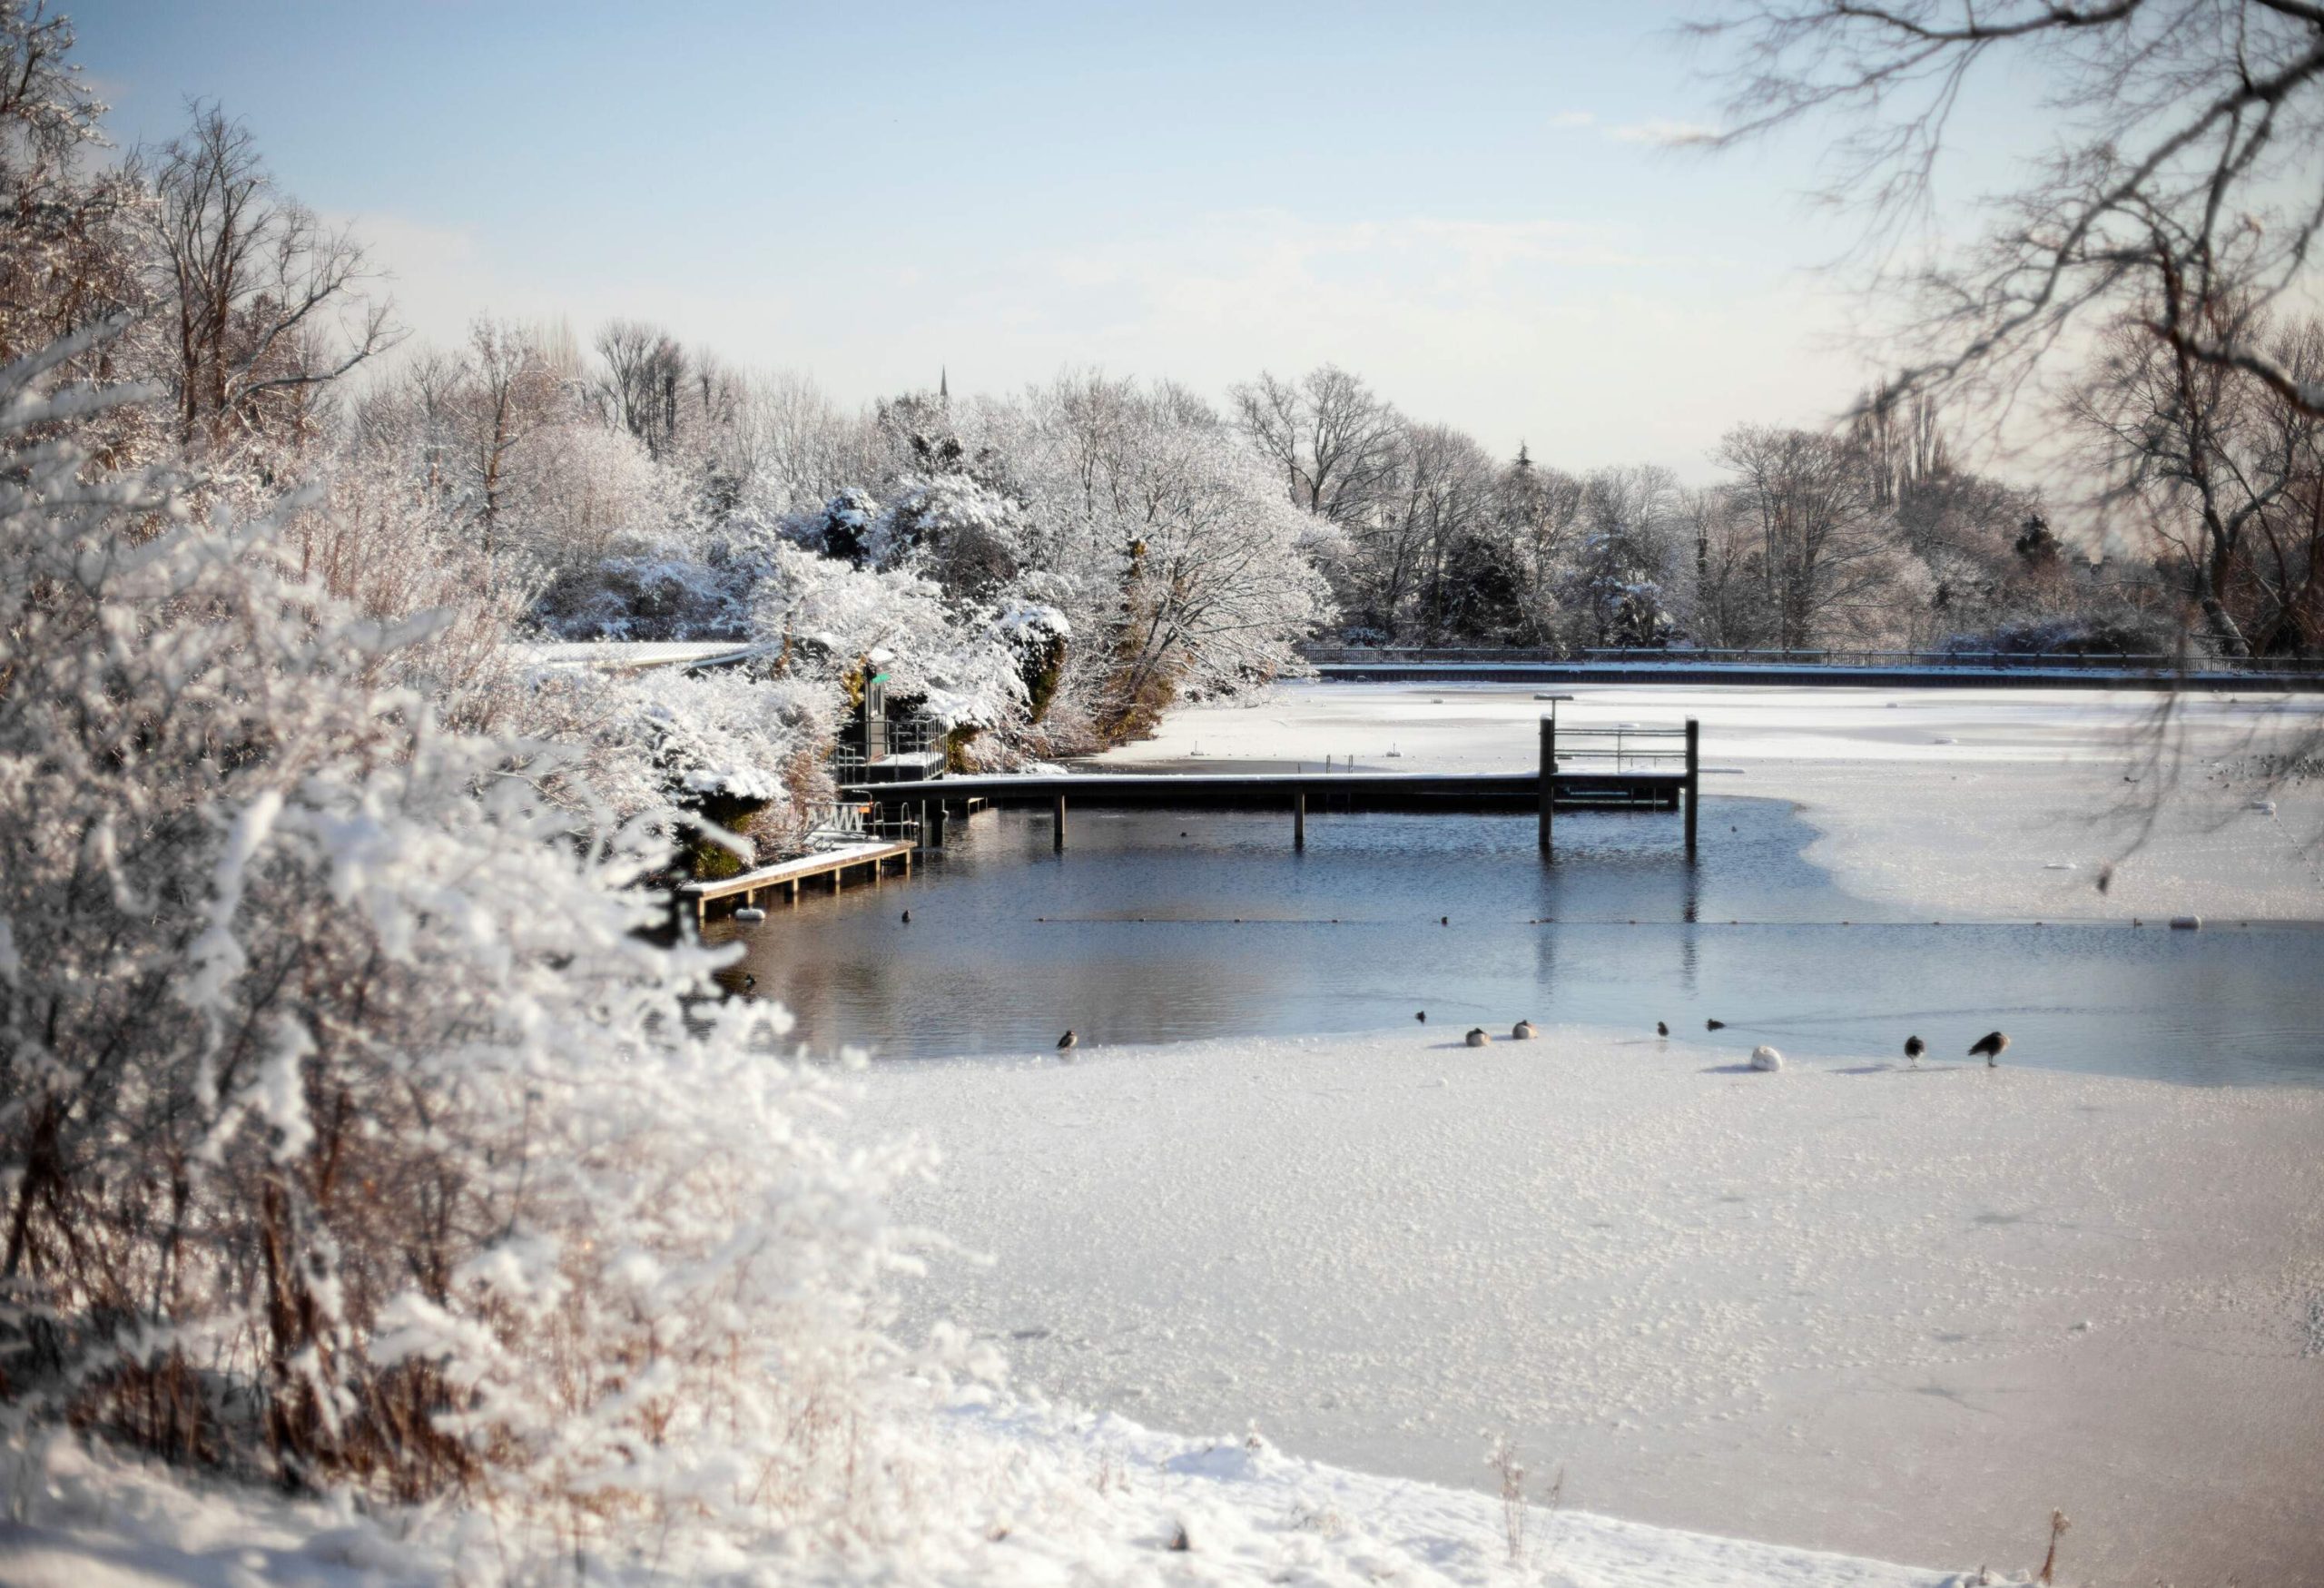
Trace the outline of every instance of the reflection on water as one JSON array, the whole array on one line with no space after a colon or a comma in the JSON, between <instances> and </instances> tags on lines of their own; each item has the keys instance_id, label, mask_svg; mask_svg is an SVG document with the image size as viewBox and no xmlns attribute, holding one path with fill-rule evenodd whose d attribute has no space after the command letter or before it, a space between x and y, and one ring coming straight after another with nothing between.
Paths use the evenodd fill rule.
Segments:
<instances>
[{"instance_id":1,"label":"reflection on water","mask_svg":"<svg viewBox=\"0 0 2324 1588\"><path fill-rule=\"evenodd\" d=\"M1052 854L1046 813L999 812L953 824L954 845L904 881L805 899L753 927L714 919L708 939L741 938L748 955L722 979L789 1005L816 1050L858 1044L882 1058L1043 1051L1069 1026L1091 1044L1387 1029L1426 1009L1431 1024L1505 1029L1518 1018L1630 1028L1649 1041L1657 1019L1689 1039L1744 1050L1761 1041L1809 1055L1891 1055L1915 1031L1946 1062L1994 1025L2012 1034L2008 1061L2205 1082L2324 1082L2324 1043L2314 1011L2324 928L2211 926L2198 933L2115 924L1928 923L1848 896L1800 856L1813 833L1784 804L1707 798L1700 862L1688 868L1669 814L1561 814L1559 863L1542 865L1527 817L1309 816L1307 851L1293 853L1287 817L1201 812L1075 812L1067 854Z\"/></svg>"}]
</instances>

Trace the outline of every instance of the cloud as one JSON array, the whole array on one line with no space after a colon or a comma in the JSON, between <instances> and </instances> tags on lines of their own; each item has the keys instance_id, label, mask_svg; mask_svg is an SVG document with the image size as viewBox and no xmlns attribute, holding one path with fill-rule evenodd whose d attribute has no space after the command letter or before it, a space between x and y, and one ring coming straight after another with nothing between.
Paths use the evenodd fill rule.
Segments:
<instances>
[{"instance_id":1,"label":"cloud","mask_svg":"<svg viewBox=\"0 0 2324 1588\"><path fill-rule=\"evenodd\" d=\"M1595 124L1597 119L1594 113L1585 110L1567 110L1556 113L1549 119L1548 125L1554 129L1581 128Z\"/></svg>"},{"instance_id":2,"label":"cloud","mask_svg":"<svg viewBox=\"0 0 2324 1588\"><path fill-rule=\"evenodd\" d=\"M1719 135L1718 129L1697 123L1659 118L1617 125L1605 129L1609 137L1622 142L1666 147L1684 146L1713 141Z\"/></svg>"}]
</instances>

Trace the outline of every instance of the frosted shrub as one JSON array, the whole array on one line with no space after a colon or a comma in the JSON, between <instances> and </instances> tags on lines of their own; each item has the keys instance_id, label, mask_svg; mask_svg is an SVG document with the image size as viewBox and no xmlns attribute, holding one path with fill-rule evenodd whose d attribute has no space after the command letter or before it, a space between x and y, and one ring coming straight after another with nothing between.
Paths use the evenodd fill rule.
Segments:
<instances>
[{"instance_id":1,"label":"frosted shrub","mask_svg":"<svg viewBox=\"0 0 2324 1588\"><path fill-rule=\"evenodd\" d=\"M91 338L0 372L0 1423L13 1440L66 1417L173 1458L408 1498L460 1489L540 1521L577 1551L628 1519L688 1513L761 1526L878 1530L894 1518L893 1411L945 1368L890 1344L881 1281L910 1256L881 1216L881 1194L912 1153L839 1155L812 1128L836 1083L781 1057L782 1018L690 1004L714 959L639 936L658 910L633 883L662 862L666 812L621 820L556 782L560 752L446 729L424 697L385 682L434 620L369 621L298 577L275 519L192 523L158 478L99 472L57 432L109 399L43 381Z\"/></svg>"}]
</instances>

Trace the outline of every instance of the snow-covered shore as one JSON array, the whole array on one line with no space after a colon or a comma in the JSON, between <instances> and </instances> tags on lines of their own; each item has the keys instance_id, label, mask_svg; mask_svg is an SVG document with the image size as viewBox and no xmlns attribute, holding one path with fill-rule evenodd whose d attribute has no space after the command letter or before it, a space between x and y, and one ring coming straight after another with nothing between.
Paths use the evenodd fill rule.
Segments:
<instances>
[{"instance_id":1,"label":"snow-covered shore","mask_svg":"<svg viewBox=\"0 0 2324 1588\"><path fill-rule=\"evenodd\" d=\"M2275 795L2273 811L2259 811L2213 774L2291 725L2324 723L2324 696L2189 696L2178 702L2173 735L2179 774L2142 843L2118 865L2103 894L2093 886L2101 863L2125 853L2156 774L2131 758L2162 697L2146 692L1561 685L1561 720L1579 725L1669 724L1690 715L1702 720L1706 793L1794 800L1822 836L1807 855L1856 895L1955 919L2150 918L2189 912L2240 919L2324 919L2324 782ZM1188 757L1322 764L1326 755L1378 770L1479 771L1529 768L1542 705L1530 686L1286 684L1254 704L1189 707L1170 714L1156 736L1103 758L1126 768Z\"/></svg>"},{"instance_id":2,"label":"snow-covered shore","mask_svg":"<svg viewBox=\"0 0 2324 1588\"><path fill-rule=\"evenodd\" d=\"M852 1129L932 1136L948 1161L901 1209L994 1259L943 1265L917 1300L1001 1342L1025 1379L1068 1398L1181 1430L1257 1425L1300 1455L1452 1485L1480 1484L1486 1430L1512 1430L1542 1465L1566 1463L1568 1504L1660 1525L1955 1566L2020 1560L2055 1504L2074 1516L2072 1578L2297 1583L2324 1575L2323 1474L2324 1093L2206 1089L1942 1061L1792 1064L1776 1076L1736 1072L1733 1056L1658 1041L1642 1010L1639 1034L1552 1029L1540 1041L1466 1050L1452 1031L1100 1050L1080 1063L964 1061L880 1068Z\"/></svg>"},{"instance_id":3,"label":"snow-covered shore","mask_svg":"<svg viewBox=\"0 0 2324 1588\"><path fill-rule=\"evenodd\" d=\"M641 1541L632 1557L590 1560L585 1581L619 1587L675 1583L770 1588L876 1582L896 1588L980 1588L984 1585L1306 1584L1313 1588L1461 1588L1525 1584L1551 1588L1962 1588L1962 1574L1648 1527L1540 1504L1540 1482L1512 1551L1509 1514L1493 1496L1339 1470L1287 1456L1249 1434L1204 1441L1157 1434L1120 1419L1020 1403L956 1416L930 1435L950 1485L930 1498L925 1534L908 1544L808 1554L790 1540L739 1540L705 1530ZM187 1484L54 1440L13 1472L17 1524L0 1530L0 1581L16 1588L150 1588L168 1582L231 1587L386 1588L389 1584L572 1583L573 1565L551 1548L530 1553L492 1518L461 1510L363 1514L346 1505L290 1502L251 1489Z\"/></svg>"}]
</instances>

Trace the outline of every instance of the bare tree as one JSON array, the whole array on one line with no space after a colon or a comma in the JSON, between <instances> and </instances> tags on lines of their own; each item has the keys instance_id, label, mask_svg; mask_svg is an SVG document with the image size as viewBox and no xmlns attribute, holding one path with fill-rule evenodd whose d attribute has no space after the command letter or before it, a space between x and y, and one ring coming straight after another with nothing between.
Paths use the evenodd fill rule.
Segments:
<instances>
[{"instance_id":1,"label":"bare tree","mask_svg":"<svg viewBox=\"0 0 2324 1588\"><path fill-rule=\"evenodd\" d=\"M329 229L307 208L280 192L247 128L212 104L196 104L186 133L133 157L129 168L152 189L144 218L172 328L170 380L182 443L218 449L248 438L303 441L316 390L395 342L390 304L363 295L371 277L364 250L348 232Z\"/></svg>"},{"instance_id":2,"label":"bare tree","mask_svg":"<svg viewBox=\"0 0 2324 1588\"><path fill-rule=\"evenodd\" d=\"M616 320L604 326L595 341L606 370L598 392L611 419L645 443L650 455L658 461L668 453L679 430L682 399L687 389L687 357L677 342L665 332L638 321Z\"/></svg>"},{"instance_id":3,"label":"bare tree","mask_svg":"<svg viewBox=\"0 0 2324 1588\"><path fill-rule=\"evenodd\" d=\"M1938 402L1928 391L1900 393L1882 380L1858 400L1849 426L1850 439L1864 460L1876 503L1884 508L1896 507L1917 488L1925 487L1950 470L1950 449Z\"/></svg>"},{"instance_id":4,"label":"bare tree","mask_svg":"<svg viewBox=\"0 0 2324 1588\"><path fill-rule=\"evenodd\" d=\"M557 415L561 389L550 361L531 334L517 326L480 319L472 326L470 340L471 419L468 429L466 467L472 481L485 559L492 567L507 488L510 454Z\"/></svg>"},{"instance_id":5,"label":"bare tree","mask_svg":"<svg viewBox=\"0 0 2324 1588\"><path fill-rule=\"evenodd\" d=\"M1324 365L1293 383L1264 373L1254 382L1233 389L1236 417L1248 439L1285 478L1292 501L1335 524L1351 527L1362 520L1393 470L1401 419L1360 378L1333 365Z\"/></svg>"},{"instance_id":6,"label":"bare tree","mask_svg":"<svg viewBox=\"0 0 2324 1588\"><path fill-rule=\"evenodd\" d=\"M2126 325L2109 337L2093 374L2072 400L2072 412L2108 465L2121 460L2123 484L2117 499L2138 507L2195 606L2211 641L2225 655L2309 654L2316 648L2319 564L2324 554L2317 526L2320 435L2324 421L2238 368L2203 363ZM2324 329L2313 321L2267 345L2269 358L2303 380L2324 377Z\"/></svg>"},{"instance_id":7,"label":"bare tree","mask_svg":"<svg viewBox=\"0 0 2324 1588\"><path fill-rule=\"evenodd\" d=\"M2188 360L2246 372L2307 413L2324 412L2324 385L2287 365L2268 348L2254 316L2307 270L2324 202L2324 4L2302 0L1747 0L1734 15L1690 30L1728 54L1731 143L1827 112L1851 127L1837 148L1830 191L1869 207L1871 240L1889 243L1933 211L1933 179L1961 98L1980 64L2008 62L2047 81L2061 131L2030 182L1989 205L1991 222L1981 239L1928 266L1877 270L1884 282L1918 290L1920 347L1897 390L1914 391L1976 375L2022 375L2078 318L2122 313Z\"/></svg>"},{"instance_id":8,"label":"bare tree","mask_svg":"<svg viewBox=\"0 0 2324 1588\"><path fill-rule=\"evenodd\" d=\"M1761 426L1740 426L1727 434L1716 457L1736 475L1736 504L1751 517L1758 531L1758 564L1777 646L1790 649L1819 643L1828 626L1869 627L1867 608L1882 604L1893 587L1892 544L1884 534L1862 459L1844 440L1827 434Z\"/></svg>"}]
</instances>

